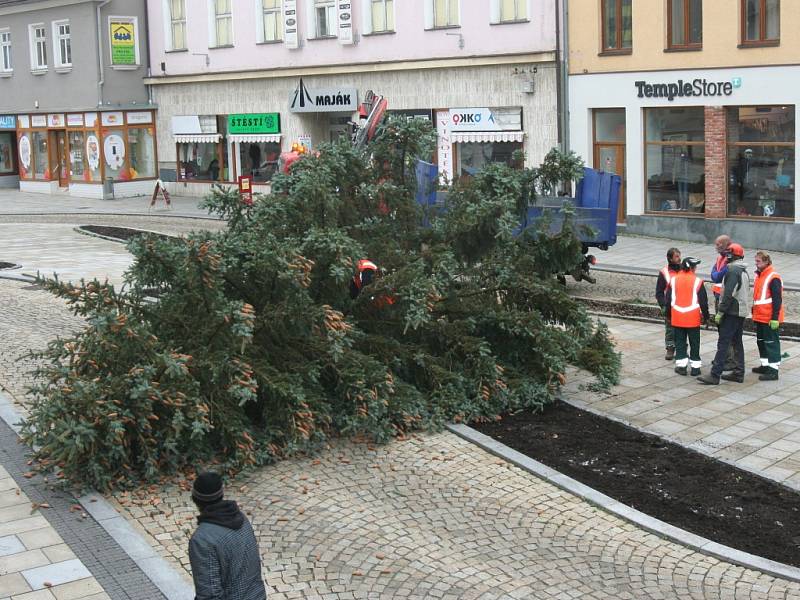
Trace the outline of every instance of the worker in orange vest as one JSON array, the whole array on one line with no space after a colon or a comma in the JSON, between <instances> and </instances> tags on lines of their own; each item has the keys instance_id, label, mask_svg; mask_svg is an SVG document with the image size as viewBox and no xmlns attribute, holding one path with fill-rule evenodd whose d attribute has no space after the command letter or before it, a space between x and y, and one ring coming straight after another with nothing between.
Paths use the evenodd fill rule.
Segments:
<instances>
[{"instance_id":1,"label":"worker in orange vest","mask_svg":"<svg viewBox=\"0 0 800 600\"><path fill-rule=\"evenodd\" d=\"M377 273L378 269L377 265L373 262L367 259L360 259L357 264L357 272L353 277L350 284L350 295L352 299L357 298L360 292L363 287L372 283Z\"/></svg>"},{"instance_id":2,"label":"worker in orange vest","mask_svg":"<svg viewBox=\"0 0 800 600\"><path fill-rule=\"evenodd\" d=\"M691 367L691 375L695 377L701 375L700 338L700 326L709 320L708 298L702 279L696 275L696 267L702 261L692 257L685 257L681 264L681 271L674 275L667 290L667 296L670 301L670 319L674 332L676 354L675 359L675 372L681 375L687 375L687 366ZM687 338L690 351L687 355Z\"/></svg>"},{"instance_id":3,"label":"worker in orange vest","mask_svg":"<svg viewBox=\"0 0 800 600\"><path fill-rule=\"evenodd\" d=\"M669 299L666 297L665 292L675 274L681 270L681 254L679 249L673 247L668 250L667 255L668 264L661 269L657 280L655 296L660 309L661 314L665 320L665 347L666 349L665 360L673 360L675 353L675 346L674 333L670 322Z\"/></svg>"},{"instance_id":4,"label":"worker in orange vest","mask_svg":"<svg viewBox=\"0 0 800 600\"><path fill-rule=\"evenodd\" d=\"M756 326L757 343L760 357L760 366L753 368L752 371L759 374L759 380L766 381L778 380L781 357L779 330L780 325L784 320L784 309L782 301L783 284L780 275L774 270L770 255L763 251L758 251L755 258L756 272L754 283L754 291L752 313L752 319Z\"/></svg>"}]
</instances>

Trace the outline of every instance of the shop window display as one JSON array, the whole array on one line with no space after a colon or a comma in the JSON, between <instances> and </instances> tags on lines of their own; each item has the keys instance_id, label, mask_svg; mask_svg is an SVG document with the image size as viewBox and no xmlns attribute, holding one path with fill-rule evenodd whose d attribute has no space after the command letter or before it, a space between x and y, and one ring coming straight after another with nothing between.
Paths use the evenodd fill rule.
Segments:
<instances>
[{"instance_id":1,"label":"shop window display","mask_svg":"<svg viewBox=\"0 0 800 600\"><path fill-rule=\"evenodd\" d=\"M794 218L795 156L795 106L763 106L759 107L732 107L727 110L728 215L733 216L752 216L757 217Z\"/></svg>"},{"instance_id":2,"label":"shop window display","mask_svg":"<svg viewBox=\"0 0 800 600\"><path fill-rule=\"evenodd\" d=\"M33 163L34 169L34 178L41 180L49 180L50 176L47 132L41 131L34 131L31 135L34 152L33 151L34 159Z\"/></svg>"},{"instance_id":3,"label":"shop window display","mask_svg":"<svg viewBox=\"0 0 800 600\"><path fill-rule=\"evenodd\" d=\"M129 171L131 179L146 178L151 178L155 176L155 146L153 132L152 128L128 128L128 151L130 155L130 164Z\"/></svg>"},{"instance_id":4,"label":"shop window display","mask_svg":"<svg viewBox=\"0 0 800 600\"><path fill-rule=\"evenodd\" d=\"M219 144L215 143L178 143L179 180L184 181L198 180L203 181L219 181L222 173L222 167L219 160Z\"/></svg>"},{"instance_id":5,"label":"shop window display","mask_svg":"<svg viewBox=\"0 0 800 600\"><path fill-rule=\"evenodd\" d=\"M254 182L265 182L270 181L277 170L278 160L280 153L280 143L242 143L240 146L240 156L242 172L243 174L252 176Z\"/></svg>"},{"instance_id":6,"label":"shop window display","mask_svg":"<svg viewBox=\"0 0 800 600\"><path fill-rule=\"evenodd\" d=\"M86 169L85 158L85 132L81 131L70 131L68 135L69 143L69 152L70 174L71 180L76 182L91 181L91 173Z\"/></svg>"},{"instance_id":7,"label":"shop window display","mask_svg":"<svg viewBox=\"0 0 800 600\"><path fill-rule=\"evenodd\" d=\"M522 151L522 143L516 142L479 142L475 143L459 143L457 149L457 176L474 176L484 167L493 163L501 163L513 165L513 155L516 150Z\"/></svg>"},{"instance_id":8,"label":"shop window display","mask_svg":"<svg viewBox=\"0 0 800 600\"><path fill-rule=\"evenodd\" d=\"M123 134L124 136L124 130L109 130L104 133L103 143L103 147L105 166L105 174L106 178L113 178L115 181L126 180L130 178L125 166L126 162L126 149Z\"/></svg>"},{"instance_id":9,"label":"shop window display","mask_svg":"<svg viewBox=\"0 0 800 600\"><path fill-rule=\"evenodd\" d=\"M15 137L13 133L0 133L0 175L7 175L17 173L17 168L14 159L14 154L13 150L15 142Z\"/></svg>"},{"instance_id":10,"label":"shop window display","mask_svg":"<svg viewBox=\"0 0 800 600\"><path fill-rule=\"evenodd\" d=\"M648 212L664 212L703 213L705 209L705 170L704 109L700 107L668 108L645 109L645 150L647 185L647 199L646 208Z\"/></svg>"}]
</instances>

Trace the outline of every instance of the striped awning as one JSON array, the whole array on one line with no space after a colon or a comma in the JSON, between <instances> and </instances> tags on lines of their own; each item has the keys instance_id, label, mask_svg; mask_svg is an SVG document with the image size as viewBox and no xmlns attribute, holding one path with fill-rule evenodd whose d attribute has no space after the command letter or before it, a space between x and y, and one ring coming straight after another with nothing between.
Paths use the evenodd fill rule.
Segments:
<instances>
[{"instance_id":1,"label":"striped awning","mask_svg":"<svg viewBox=\"0 0 800 600\"><path fill-rule=\"evenodd\" d=\"M228 136L229 141L243 143L281 143L281 134L233 134Z\"/></svg>"},{"instance_id":2,"label":"striped awning","mask_svg":"<svg viewBox=\"0 0 800 600\"><path fill-rule=\"evenodd\" d=\"M212 134L175 134L174 137L175 143L218 143L221 138L221 134L217 133Z\"/></svg>"},{"instance_id":3,"label":"striped awning","mask_svg":"<svg viewBox=\"0 0 800 600\"><path fill-rule=\"evenodd\" d=\"M492 142L522 142L524 138L524 131L498 131L496 132L455 132L451 133L451 141L454 143L469 143Z\"/></svg>"}]
</instances>

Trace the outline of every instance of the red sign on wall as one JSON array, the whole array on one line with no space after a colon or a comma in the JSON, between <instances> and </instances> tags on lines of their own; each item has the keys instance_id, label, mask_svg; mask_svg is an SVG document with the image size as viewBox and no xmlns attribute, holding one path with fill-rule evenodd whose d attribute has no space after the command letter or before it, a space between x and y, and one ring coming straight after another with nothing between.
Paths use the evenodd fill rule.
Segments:
<instances>
[{"instance_id":1,"label":"red sign on wall","mask_svg":"<svg viewBox=\"0 0 800 600\"><path fill-rule=\"evenodd\" d=\"M239 194L242 203L248 206L252 206L253 202L252 193L252 177L248 175L243 176L239 176L238 179Z\"/></svg>"}]
</instances>

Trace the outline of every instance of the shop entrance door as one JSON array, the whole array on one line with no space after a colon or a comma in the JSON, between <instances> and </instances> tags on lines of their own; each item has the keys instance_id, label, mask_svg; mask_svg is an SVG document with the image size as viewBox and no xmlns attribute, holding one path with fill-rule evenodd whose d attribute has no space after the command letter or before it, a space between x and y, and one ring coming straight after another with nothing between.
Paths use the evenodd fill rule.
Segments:
<instances>
[{"instance_id":1,"label":"shop entrance door","mask_svg":"<svg viewBox=\"0 0 800 600\"><path fill-rule=\"evenodd\" d=\"M595 159L594 163L599 170L618 175L625 181L624 169L625 161L625 145L615 145L597 144L595 148ZM625 194L624 182L621 188L617 216L618 223L624 223L626 217Z\"/></svg>"},{"instance_id":2,"label":"shop entrance door","mask_svg":"<svg viewBox=\"0 0 800 600\"><path fill-rule=\"evenodd\" d=\"M593 114L593 163L595 168L602 171L609 172L619 175L622 180L617 216L617 223L625 223L627 211L626 202L625 149L625 109L611 109L594 109Z\"/></svg>"},{"instance_id":3,"label":"shop entrance door","mask_svg":"<svg viewBox=\"0 0 800 600\"><path fill-rule=\"evenodd\" d=\"M67 144L66 131L57 131L56 134L57 141L56 146L56 158L58 170L59 187L63 188L68 187L69 183L68 155L67 150L68 146Z\"/></svg>"}]
</instances>

